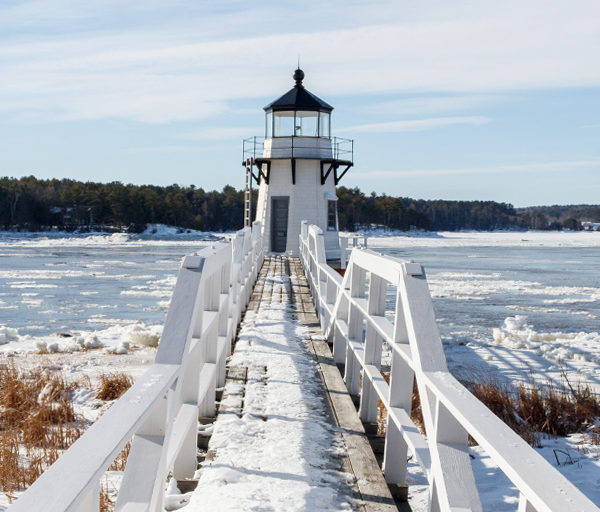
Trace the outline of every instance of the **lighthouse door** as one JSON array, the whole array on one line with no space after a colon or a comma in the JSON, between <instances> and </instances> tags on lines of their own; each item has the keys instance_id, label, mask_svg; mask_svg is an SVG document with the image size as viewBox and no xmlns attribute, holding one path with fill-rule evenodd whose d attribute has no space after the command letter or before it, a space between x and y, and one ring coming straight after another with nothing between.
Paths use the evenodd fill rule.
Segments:
<instances>
[{"instance_id":1,"label":"lighthouse door","mask_svg":"<svg viewBox=\"0 0 600 512\"><path fill-rule=\"evenodd\" d=\"M287 234L289 201L289 197L272 197L272 204L271 243L271 250L274 252L285 252L287 244Z\"/></svg>"}]
</instances>

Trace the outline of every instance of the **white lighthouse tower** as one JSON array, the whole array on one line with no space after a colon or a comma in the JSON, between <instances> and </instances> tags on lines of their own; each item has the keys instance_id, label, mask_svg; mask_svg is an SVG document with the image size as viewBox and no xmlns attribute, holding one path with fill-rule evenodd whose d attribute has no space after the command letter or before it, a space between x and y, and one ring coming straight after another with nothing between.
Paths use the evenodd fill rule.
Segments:
<instances>
[{"instance_id":1,"label":"white lighthouse tower","mask_svg":"<svg viewBox=\"0 0 600 512\"><path fill-rule=\"evenodd\" d=\"M269 252L298 255L301 221L305 220L320 227L323 231L328 259L339 259L339 244L336 187L343 176L353 164L353 140L331 137L331 106L307 90L303 84L304 72L298 68L294 73L295 87L265 107L266 116L264 141L256 137L244 140L244 163L247 173L246 183L247 193L245 224L249 226L251 189L253 179L259 186L256 219L262 222L263 229L263 242Z\"/></svg>"}]
</instances>

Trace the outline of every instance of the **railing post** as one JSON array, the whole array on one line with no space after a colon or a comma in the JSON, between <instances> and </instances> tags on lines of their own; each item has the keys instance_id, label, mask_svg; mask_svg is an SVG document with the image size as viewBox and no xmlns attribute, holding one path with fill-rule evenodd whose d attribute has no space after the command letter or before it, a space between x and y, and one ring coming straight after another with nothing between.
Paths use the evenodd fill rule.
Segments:
<instances>
[{"instance_id":1,"label":"railing post","mask_svg":"<svg viewBox=\"0 0 600 512\"><path fill-rule=\"evenodd\" d=\"M535 508L533 506L525 497L521 492L519 499L518 512L537 512Z\"/></svg>"},{"instance_id":2,"label":"railing post","mask_svg":"<svg viewBox=\"0 0 600 512\"><path fill-rule=\"evenodd\" d=\"M383 469L387 483L404 484L406 480L408 447L400 430L391 418L388 410L386 425L386 437L385 441ZM411 413L414 378L414 372L396 351L392 351L392 362L390 374L389 401L389 408L403 408L409 417ZM396 344L409 344L404 316L401 291L398 290L396 296L395 318L392 342Z\"/></svg>"},{"instance_id":3,"label":"railing post","mask_svg":"<svg viewBox=\"0 0 600 512\"><path fill-rule=\"evenodd\" d=\"M99 482L90 489L87 494L82 501L78 506L76 512L97 512L100 507L100 484Z\"/></svg>"},{"instance_id":4,"label":"railing post","mask_svg":"<svg viewBox=\"0 0 600 512\"><path fill-rule=\"evenodd\" d=\"M163 490L168 471L166 464L166 444L168 440L168 432L172 427L169 415L173 393L171 389L154 407L150 415L140 428L134 437L114 510L122 510L127 503L134 503L143 504L144 509L150 512L163 512Z\"/></svg>"},{"instance_id":5,"label":"railing post","mask_svg":"<svg viewBox=\"0 0 600 512\"><path fill-rule=\"evenodd\" d=\"M340 236L340 264L342 269L346 269L347 263L347 256L348 238L345 236Z\"/></svg>"},{"instance_id":6,"label":"railing post","mask_svg":"<svg viewBox=\"0 0 600 512\"><path fill-rule=\"evenodd\" d=\"M349 346L347 347L346 354L345 374L344 378L350 394L354 395L358 395L360 391L360 373L361 369L354 353ZM347 323L348 325L348 338L362 343L363 339L363 318L356 305L349 303ZM355 264L351 267L350 282L350 296L354 298L359 297L365 297L366 272L362 268Z\"/></svg>"},{"instance_id":7,"label":"railing post","mask_svg":"<svg viewBox=\"0 0 600 512\"><path fill-rule=\"evenodd\" d=\"M421 266L413 263L403 263L398 289L402 299L402 306L416 377L431 458L430 496L431 510L450 510L461 507L469 511L480 512L482 508L475 482L467 445L467 432L441 402L436 394L428 389L425 374L429 372L442 372L449 374L444 353L435 318L432 302L424 272ZM461 483L457 486L456 477L459 472Z\"/></svg>"},{"instance_id":8,"label":"railing post","mask_svg":"<svg viewBox=\"0 0 600 512\"><path fill-rule=\"evenodd\" d=\"M362 421L372 423L378 421L378 395L370 379L363 377L361 397L359 413ZM374 315L381 316L385 315L386 297L387 286L385 281L373 273L371 273L369 285L368 298L368 311L369 315ZM368 322L365 338L365 349L364 353L365 361L365 365L375 365L379 370L381 362L382 344L382 339L373 326Z\"/></svg>"}]
</instances>

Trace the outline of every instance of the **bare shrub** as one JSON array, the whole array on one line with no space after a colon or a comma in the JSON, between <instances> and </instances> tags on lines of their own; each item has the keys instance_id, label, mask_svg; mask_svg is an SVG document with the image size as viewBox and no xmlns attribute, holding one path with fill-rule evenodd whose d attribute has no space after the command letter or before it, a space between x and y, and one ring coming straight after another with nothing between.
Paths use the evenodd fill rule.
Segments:
<instances>
[{"instance_id":1,"label":"bare shrub","mask_svg":"<svg viewBox=\"0 0 600 512\"><path fill-rule=\"evenodd\" d=\"M111 464L108 469L110 471L124 471L126 466L131 447L131 440L125 446L120 453Z\"/></svg>"},{"instance_id":2,"label":"bare shrub","mask_svg":"<svg viewBox=\"0 0 600 512\"><path fill-rule=\"evenodd\" d=\"M425 429L418 390L417 391L416 378L413 381L413 388L411 402L411 408L410 415L411 419L423 434L425 434ZM387 410L382 401L378 400L378 435L384 435L386 430ZM390 374L388 370L382 374L385 381L389 384L390 380Z\"/></svg>"},{"instance_id":3,"label":"bare shrub","mask_svg":"<svg viewBox=\"0 0 600 512\"><path fill-rule=\"evenodd\" d=\"M590 432L592 442L600 443L600 429L594 426L600 415L600 400L587 385L573 385L563 371L564 384L560 386L550 383L540 385L532 380L528 385L522 384L518 386L504 385L494 381L482 382L462 381L472 394L529 444L537 447L541 446L540 433L555 436L564 436L574 433ZM411 419L424 435L425 430L416 380L413 387ZM380 434L385 434L387 411L380 400L378 430ZM389 383L389 373L383 373L385 380ZM474 440L469 437L469 444L475 444Z\"/></svg>"},{"instance_id":4,"label":"bare shrub","mask_svg":"<svg viewBox=\"0 0 600 512\"><path fill-rule=\"evenodd\" d=\"M109 401L118 399L123 394L133 385L133 379L125 373L114 373L112 374L102 374L100 377L100 385L97 394L98 398L104 401Z\"/></svg>"},{"instance_id":5,"label":"bare shrub","mask_svg":"<svg viewBox=\"0 0 600 512\"><path fill-rule=\"evenodd\" d=\"M504 386L495 381L487 382L474 382L464 381L463 383L473 394L473 395L485 405L497 416L528 443L533 446L540 446L540 440L539 435L534 427L519 414L517 404L515 400L516 394L514 389L507 386Z\"/></svg>"},{"instance_id":6,"label":"bare shrub","mask_svg":"<svg viewBox=\"0 0 600 512\"><path fill-rule=\"evenodd\" d=\"M0 366L0 491L6 492L9 497L16 491L27 487L40 476L43 471L57 459L61 451L65 449L79 437L85 428L85 421L74 412L71 393L81 384L75 381L66 381L63 376L38 369L26 372L18 369L12 364Z\"/></svg>"},{"instance_id":7,"label":"bare shrub","mask_svg":"<svg viewBox=\"0 0 600 512\"><path fill-rule=\"evenodd\" d=\"M100 484L99 503L99 512L113 512L114 508L115 502L111 496L111 495L107 481Z\"/></svg>"}]
</instances>

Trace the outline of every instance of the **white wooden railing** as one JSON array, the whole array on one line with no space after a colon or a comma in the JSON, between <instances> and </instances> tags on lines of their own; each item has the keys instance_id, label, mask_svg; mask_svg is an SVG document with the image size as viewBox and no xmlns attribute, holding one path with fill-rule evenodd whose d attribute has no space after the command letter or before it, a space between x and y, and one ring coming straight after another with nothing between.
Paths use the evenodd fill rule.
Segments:
<instances>
[{"instance_id":1,"label":"white wooden railing","mask_svg":"<svg viewBox=\"0 0 600 512\"><path fill-rule=\"evenodd\" d=\"M115 507L116 511L141 511L162 512L166 477L170 473L178 480L192 479L197 468L197 437L199 416L215 416L215 388L223 386L225 378L225 363L242 314L247 304L263 260L263 250L259 222L254 222L252 229L245 228L237 233L231 243L219 243L184 258L177 279L155 361L145 374L15 502L10 511L79 512L98 511L100 480L106 470L128 441L133 440Z\"/></svg>"},{"instance_id":2,"label":"white wooden railing","mask_svg":"<svg viewBox=\"0 0 600 512\"><path fill-rule=\"evenodd\" d=\"M352 233L350 234L340 234L339 238L340 248L340 264L342 269L346 269L349 255L353 249L358 247L367 249L367 236Z\"/></svg>"},{"instance_id":3,"label":"white wooden railing","mask_svg":"<svg viewBox=\"0 0 600 512\"><path fill-rule=\"evenodd\" d=\"M345 382L351 394L360 395L360 416L364 422L376 422L378 418L378 398L386 405L387 417L383 470L388 483L405 484L408 452L418 461L429 482L431 511L481 511L482 507L471 464L467 441L470 434L513 483L520 493L518 512L568 512L599 511L597 507L532 448L479 401L448 372L424 270L419 264L383 256L368 250L353 249L344 278L326 264L323 234L319 228L303 222L300 237L300 255L324 333L333 343L333 356L336 362L345 364ZM423 436L410 418L414 378L420 397L427 438ZM389 385L380 371L383 343L391 349L391 371ZM393 315L386 315L386 296L390 287L396 295Z\"/></svg>"}]
</instances>

